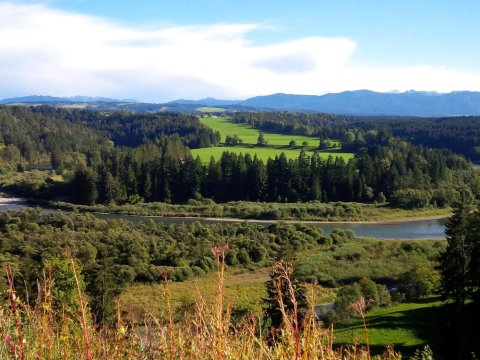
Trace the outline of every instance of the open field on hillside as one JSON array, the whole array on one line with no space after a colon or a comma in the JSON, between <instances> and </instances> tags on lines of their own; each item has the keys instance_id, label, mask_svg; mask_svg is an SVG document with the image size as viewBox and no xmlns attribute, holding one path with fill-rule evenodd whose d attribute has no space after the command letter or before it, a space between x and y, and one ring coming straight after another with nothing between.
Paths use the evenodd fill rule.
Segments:
<instances>
[{"instance_id":1,"label":"open field on hillside","mask_svg":"<svg viewBox=\"0 0 480 360\"><path fill-rule=\"evenodd\" d=\"M196 109L196 110L202 112L217 113L221 113L225 111L225 109L224 108L216 107L201 107Z\"/></svg>"},{"instance_id":2,"label":"open field on hillside","mask_svg":"<svg viewBox=\"0 0 480 360\"><path fill-rule=\"evenodd\" d=\"M220 132L222 142L225 141L225 137L228 135L238 135L244 144L257 144L257 142L259 131L246 124L238 124L230 122L230 119L226 117L220 117L216 118L212 117L210 118L202 118L200 121L214 130ZM297 146L301 146L303 141L307 141L310 147L318 147L320 139L316 137L311 137L299 135L289 135L274 133L270 133L264 132L264 136L268 143L268 145L277 146L287 146L291 140L296 140ZM340 145L339 140L331 141L338 146Z\"/></svg>"},{"instance_id":3,"label":"open field on hillside","mask_svg":"<svg viewBox=\"0 0 480 360\"><path fill-rule=\"evenodd\" d=\"M262 312L262 299L266 297L265 283L269 278L268 273L271 268L262 268L254 271L236 270L229 269L226 273L224 298L226 303L233 308L234 312L241 312L246 310L260 316ZM152 315L156 317L166 316L165 287L162 283L157 285L139 285L131 286L120 298L121 307L127 319L136 320L142 320L146 316ZM172 308L176 312L188 309L191 304L201 296L209 304L213 304L217 286L217 273L211 273L203 277L197 278L183 282L168 283ZM325 303L333 300L335 296L335 290L316 286L315 293L318 303Z\"/></svg>"},{"instance_id":4,"label":"open field on hillside","mask_svg":"<svg viewBox=\"0 0 480 360\"><path fill-rule=\"evenodd\" d=\"M414 350L422 347L427 344L435 350L439 339L438 327L436 314L438 314L439 308L442 304L438 298L429 298L422 301L411 303L405 303L392 307L384 309L380 309L367 314L367 322L369 341L371 347L374 353L380 353L383 349L385 345L394 344L396 350L401 352L403 356L413 354ZM351 343L356 340L359 344L365 344L365 334L362 322L359 320L347 328L337 328L335 332L335 340L336 344Z\"/></svg>"},{"instance_id":5,"label":"open field on hillside","mask_svg":"<svg viewBox=\"0 0 480 360\"><path fill-rule=\"evenodd\" d=\"M254 271L237 275L232 273L227 274L225 284L225 302L239 309L247 309L257 314L261 314L261 299L267 295L264 287L264 283L268 278L268 269ZM167 308L165 294L166 287L162 284L154 285L142 285L131 286L120 298L122 309L126 314L126 319L139 320L143 320L144 316L152 315L156 317L164 317L167 313ZM208 304L212 305L214 301L217 285L217 273L211 273L203 277L197 278L183 282L177 282L169 283L167 288L170 293L170 297L172 308L176 312L182 309L186 310L201 296Z\"/></svg>"},{"instance_id":6,"label":"open field on hillside","mask_svg":"<svg viewBox=\"0 0 480 360\"><path fill-rule=\"evenodd\" d=\"M289 135L274 133L263 133L267 142L267 146L256 146L259 133L259 131L246 124L237 124L230 122L229 118L225 117L212 117L208 118L203 118L199 121L220 133L222 142L224 142L227 135L233 136L237 135L244 143L237 146L222 146L211 148L193 149L192 154L194 157L199 156L203 162L208 162L212 156L217 160L220 158L223 152L228 151L238 154L255 154L264 161L279 155L283 152L288 159L297 159L302 148L302 144L306 141L309 145L305 148L308 155L312 155L318 146L320 139L315 137L311 137L298 135ZM336 147L326 150L319 151L321 158L328 158L328 156L341 157L347 161L354 156L352 153L345 153L341 151L340 142L337 140L330 140ZM287 146L293 139L296 143L296 147L291 147Z\"/></svg>"}]
</instances>

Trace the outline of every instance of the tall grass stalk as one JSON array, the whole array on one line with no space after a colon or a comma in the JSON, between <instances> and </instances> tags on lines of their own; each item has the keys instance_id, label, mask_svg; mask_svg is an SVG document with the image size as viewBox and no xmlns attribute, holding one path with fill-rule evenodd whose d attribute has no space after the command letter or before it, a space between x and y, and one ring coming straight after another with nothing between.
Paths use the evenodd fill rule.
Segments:
<instances>
[{"instance_id":1,"label":"tall grass stalk","mask_svg":"<svg viewBox=\"0 0 480 360\"><path fill-rule=\"evenodd\" d=\"M70 257L70 260L74 277L79 299L81 315L80 321L81 325L83 338L85 347L85 360L91 360L92 358L91 351L90 347L91 347L89 334L89 330L87 322L87 315L86 302L84 298L84 294L82 293L79 281L77 274L76 266L73 257Z\"/></svg>"},{"instance_id":2,"label":"tall grass stalk","mask_svg":"<svg viewBox=\"0 0 480 360\"><path fill-rule=\"evenodd\" d=\"M117 303L117 321L109 327L98 328L93 322L87 303L87 295L81 291L77 268L72 259L71 263L79 298L78 309L70 310L55 308L54 293L55 285L52 274L46 274L39 289L40 294L35 305L30 307L15 296L12 277L8 268L4 268L8 282L8 296L0 306L0 332L1 338L0 359L81 359L164 359L207 360L211 359L234 360L294 360L366 360L371 358L369 350L355 346L341 351L333 348L333 327L325 328L316 320L314 311L315 301L313 289L308 290L309 309L301 309L296 298L295 288L290 277L291 269L286 263L277 263L274 269L277 275L287 282L286 294L294 305L292 311L287 311L281 296L278 300L284 321L274 342L266 340L262 319L250 315L236 323L230 318L231 306L224 300L224 261L228 248L223 246L214 247L213 253L216 258L218 274L216 296L212 305L200 292L192 310L178 317L171 305L167 303L167 314L161 318L148 317L140 323L127 323L123 320L120 305ZM390 348L389 353L378 358L383 360L398 359L398 355ZM170 303L169 283L165 280L165 302Z\"/></svg>"},{"instance_id":3,"label":"tall grass stalk","mask_svg":"<svg viewBox=\"0 0 480 360\"><path fill-rule=\"evenodd\" d=\"M23 334L23 323L21 317L20 310L18 306L18 302L14 288L14 284L12 275L10 269L8 265L4 266L4 271L7 278L8 286L8 296L10 304L10 313L13 317L14 320L16 333L13 338L12 334L1 334L5 342L10 348L15 355L17 357L23 360L25 359L24 343ZM14 338L16 338L16 343Z\"/></svg>"}]
</instances>

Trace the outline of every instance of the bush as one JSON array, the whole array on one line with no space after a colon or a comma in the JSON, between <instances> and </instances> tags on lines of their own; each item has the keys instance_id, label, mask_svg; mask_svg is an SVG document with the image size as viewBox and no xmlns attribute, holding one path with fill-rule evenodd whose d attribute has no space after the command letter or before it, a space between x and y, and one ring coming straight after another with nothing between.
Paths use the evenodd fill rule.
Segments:
<instances>
[{"instance_id":1,"label":"bush","mask_svg":"<svg viewBox=\"0 0 480 360\"><path fill-rule=\"evenodd\" d=\"M430 192L421 190L413 189L402 189L394 192L390 200L390 204L397 206L409 209L418 208L423 208L428 206L430 202L431 198Z\"/></svg>"},{"instance_id":2,"label":"bush","mask_svg":"<svg viewBox=\"0 0 480 360\"><path fill-rule=\"evenodd\" d=\"M400 276L398 282L398 292L405 295L404 296L407 301L415 301L428 296L432 294L432 293L438 286L440 278L439 273L429 264L425 263L414 267Z\"/></svg>"},{"instance_id":3,"label":"bush","mask_svg":"<svg viewBox=\"0 0 480 360\"><path fill-rule=\"evenodd\" d=\"M361 281L350 285L343 286L338 293L334 305L334 309L337 319L341 322L348 322L356 315L355 312L350 305L363 297L369 304L366 309L368 311L380 307L387 307L391 305L391 298L385 286L378 284L367 278L363 278Z\"/></svg>"}]
</instances>

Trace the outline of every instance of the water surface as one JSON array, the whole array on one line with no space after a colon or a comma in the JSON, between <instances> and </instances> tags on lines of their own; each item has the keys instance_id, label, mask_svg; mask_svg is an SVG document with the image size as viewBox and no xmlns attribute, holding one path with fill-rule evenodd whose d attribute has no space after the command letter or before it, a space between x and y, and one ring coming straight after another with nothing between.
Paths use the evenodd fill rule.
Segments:
<instances>
[{"instance_id":1,"label":"water surface","mask_svg":"<svg viewBox=\"0 0 480 360\"><path fill-rule=\"evenodd\" d=\"M317 223L312 225L323 229L326 234L330 233L333 229L351 229L358 237L367 237L387 239L421 239L444 238L445 223L447 219L437 219L433 220L415 220L402 222L380 223ZM209 223L227 223L219 219L194 218L145 216L114 214L99 214L93 213L96 217L106 220L125 220L134 223L152 221L156 223L173 224L190 224L194 222ZM17 211L29 206L24 199L17 198L0 198L0 211ZM249 221L251 222L266 225L265 222L261 222Z\"/></svg>"}]
</instances>

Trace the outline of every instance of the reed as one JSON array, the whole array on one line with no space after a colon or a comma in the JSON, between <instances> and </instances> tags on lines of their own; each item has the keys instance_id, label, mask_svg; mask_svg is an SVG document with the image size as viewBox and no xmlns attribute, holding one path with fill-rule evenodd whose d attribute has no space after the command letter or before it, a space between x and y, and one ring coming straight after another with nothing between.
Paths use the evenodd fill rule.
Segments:
<instances>
[{"instance_id":1,"label":"reed","mask_svg":"<svg viewBox=\"0 0 480 360\"><path fill-rule=\"evenodd\" d=\"M199 294L192 312L187 312L179 319L173 316L170 302L170 290L168 281L164 281L164 298L158 300L167 302L167 312L163 318L150 317L141 324L127 323L122 319L120 306L117 302L117 321L109 327L99 328L93 323L88 304L88 296L81 291L75 262L70 261L80 300L76 313L53 307L52 290L54 286L54 274L45 274L39 289L40 294L34 307L22 302L16 296L9 267L4 267L9 286L7 300L0 305L0 333L2 341L0 345L0 358L39 359L174 359L271 360L275 359L302 360L316 359L325 360L365 360L371 358L368 348L356 346L339 349L333 348L333 326L326 328L314 318L314 289L308 289L309 309L299 309L295 291L291 278L291 266L283 261L275 263L273 270L279 280L288 283L286 296L290 297L294 305L291 311L286 309L281 296L277 296L279 308L283 316L283 323L273 342L268 340L261 319L250 316L235 324L230 316L231 308L224 300L224 261L228 248L224 246L217 246L212 250L217 262L217 288L214 306L208 306L204 298ZM377 359L387 360L400 359L391 347ZM301 311L305 311L305 316L299 316Z\"/></svg>"}]
</instances>

